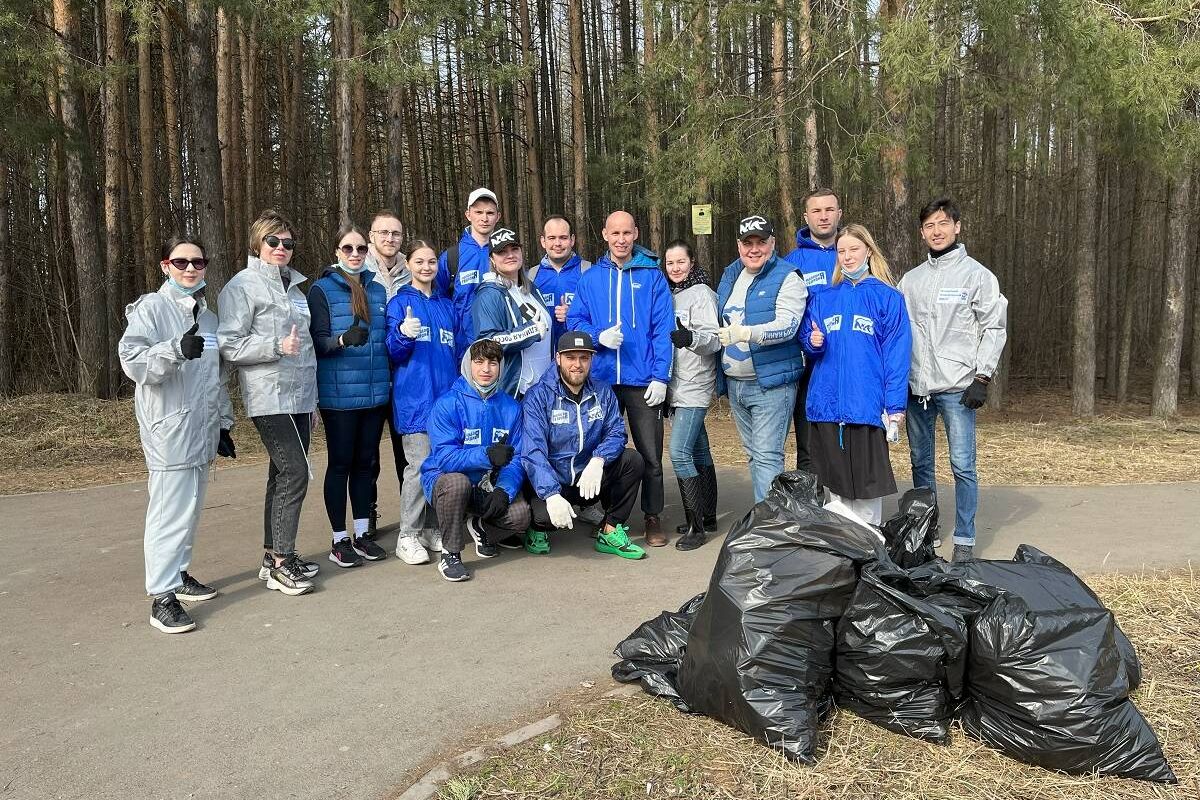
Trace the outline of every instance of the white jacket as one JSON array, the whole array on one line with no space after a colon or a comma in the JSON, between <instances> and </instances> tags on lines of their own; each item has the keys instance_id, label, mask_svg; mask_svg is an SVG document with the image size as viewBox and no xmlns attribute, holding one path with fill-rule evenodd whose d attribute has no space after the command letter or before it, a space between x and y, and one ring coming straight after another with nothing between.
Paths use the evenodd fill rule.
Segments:
<instances>
[{"instance_id":1,"label":"white jacket","mask_svg":"<svg viewBox=\"0 0 1200 800\"><path fill-rule=\"evenodd\" d=\"M965 245L960 243L955 249L938 258L928 257L926 261L904 275L897 286L905 298L912 330L912 350L909 386L915 396L965 390L977 375L993 376L996 370L1006 341L1006 320L1007 302L993 273L968 255Z\"/></svg>"},{"instance_id":2,"label":"white jacket","mask_svg":"<svg viewBox=\"0 0 1200 800\"><path fill-rule=\"evenodd\" d=\"M694 334L692 345L687 348L674 348L674 363L668 396L671 407L693 407L708 408L715 393L718 352L721 348L717 337L718 319L715 292L707 285L697 284L672 295L675 317Z\"/></svg>"}]
</instances>

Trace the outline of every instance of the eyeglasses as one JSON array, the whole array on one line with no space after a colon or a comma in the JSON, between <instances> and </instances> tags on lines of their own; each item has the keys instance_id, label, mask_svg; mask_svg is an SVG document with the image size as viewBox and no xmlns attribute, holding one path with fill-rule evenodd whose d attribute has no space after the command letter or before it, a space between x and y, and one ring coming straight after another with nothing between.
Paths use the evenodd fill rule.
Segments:
<instances>
[{"instance_id":1,"label":"eyeglasses","mask_svg":"<svg viewBox=\"0 0 1200 800\"><path fill-rule=\"evenodd\" d=\"M349 256L356 252L360 255L365 255L368 251L368 245L362 245L354 246L347 244L339 246L339 250L345 255Z\"/></svg>"},{"instance_id":2,"label":"eyeglasses","mask_svg":"<svg viewBox=\"0 0 1200 800\"><path fill-rule=\"evenodd\" d=\"M378 235L382 238L387 239L401 239L403 236L403 231L397 230L373 230L369 232Z\"/></svg>"},{"instance_id":3,"label":"eyeglasses","mask_svg":"<svg viewBox=\"0 0 1200 800\"><path fill-rule=\"evenodd\" d=\"M273 249L281 245L286 250L290 251L294 249L295 245L295 240L290 238L280 239L278 236L270 235L263 238L263 242Z\"/></svg>"},{"instance_id":4,"label":"eyeglasses","mask_svg":"<svg viewBox=\"0 0 1200 800\"><path fill-rule=\"evenodd\" d=\"M189 265L193 266L195 270L202 271L207 268L209 261L207 258L201 257L200 258L188 259L181 258L169 259L164 262L169 264L178 270L185 271Z\"/></svg>"}]
</instances>

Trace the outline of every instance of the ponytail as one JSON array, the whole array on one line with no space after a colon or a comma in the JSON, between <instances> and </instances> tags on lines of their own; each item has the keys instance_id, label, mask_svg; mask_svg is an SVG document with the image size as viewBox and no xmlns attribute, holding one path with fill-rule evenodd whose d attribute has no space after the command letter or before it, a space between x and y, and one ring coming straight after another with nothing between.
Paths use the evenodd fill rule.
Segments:
<instances>
[{"instance_id":1,"label":"ponytail","mask_svg":"<svg viewBox=\"0 0 1200 800\"><path fill-rule=\"evenodd\" d=\"M350 288L352 313L365 322L369 323L371 319L370 307L361 278L362 273L355 275L346 273L346 282ZM353 224L348 224L338 231L336 241L340 243L349 233L358 233L365 243L369 239L359 227Z\"/></svg>"}]
</instances>

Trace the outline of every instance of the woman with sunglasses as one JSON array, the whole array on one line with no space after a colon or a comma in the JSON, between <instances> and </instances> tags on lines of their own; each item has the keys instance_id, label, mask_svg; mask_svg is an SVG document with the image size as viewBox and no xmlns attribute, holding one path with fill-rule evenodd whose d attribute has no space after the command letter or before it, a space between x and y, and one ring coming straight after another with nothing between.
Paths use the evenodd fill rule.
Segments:
<instances>
[{"instance_id":1,"label":"woman with sunglasses","mask_svg":"<svg viewBox=\"0 0 1200 800\"><path fill-rule=\"evenodd\" d=\"M367 536L382 432L391 396L391 376L386 344L386 291L367 267L368 245L364 232L351 224L338 232L335 264L326 268L307 295L311 315L310 330L317 357L318 402L326 436L328 460L323 489L325 505L332 529L332 548L328 559L343 569L386 558L386 552ZM353 517L353 538L346 530L347 488Z\"/></svg>"},{"instance_id":2,"label":"woman with sunglasses","mask_svg":"<svg viewBox=\"0 0 1200 800\"><path fill-rule=\"evenodd\" d=\"M159 291L143 296L126 308L127 326L117 348L123 372L135 383L135 410L149 475L144 550L147 593L153 598L150 625L166 633L184 633L196 625L178 601L205 601L217 595L216 590L200 583L189 574L194 540L205 495L210 465L216 456L234 457L232 408L223 384L216 340L217 316L207 308L203 295L207 262L200 242L191 238L177 237L162 247L160 266L165 280Z\"/></svg>"},{"instance_id":3,"label":"woman with sunglasses","mask_svg":"<svg viewBox=\"0 0 1200 800\"><path fill-rule=\"evenodd\" d=\"M269 588L290 596L311 592L318 565L298 558L296 542L300 513L311 473L307 458L311 418L317 403L316 360L310 332L310 311L300 286L307 278L289 266L295 248L294 225L275 210L265 210L250 227L248 264L223 287L218 299L220 318L218 341L222 358L238 368L242 399L270 457L264 512L264 553L259 575Z\"/></svg>"}]
</instances>

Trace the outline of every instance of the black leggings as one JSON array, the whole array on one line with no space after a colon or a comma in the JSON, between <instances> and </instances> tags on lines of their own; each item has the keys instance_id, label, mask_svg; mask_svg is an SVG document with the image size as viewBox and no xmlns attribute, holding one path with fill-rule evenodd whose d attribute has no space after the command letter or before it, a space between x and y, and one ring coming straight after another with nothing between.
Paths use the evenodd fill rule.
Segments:
<instances>
[{"instance_id":1,"label":"black leggings","mask_svg":"<svg viewBox=\"0 0 1200 800\"><path fill-rule=\"evenodd\" d=\"M328 452L328 463L323 486L324 500L332 531L346 531L347 486L354 519L368 519L375 492L375 482L378 469L380 438L389 407L385 405L372 408L355 410L321 410Z\"/></svg>"}]
</instances>

